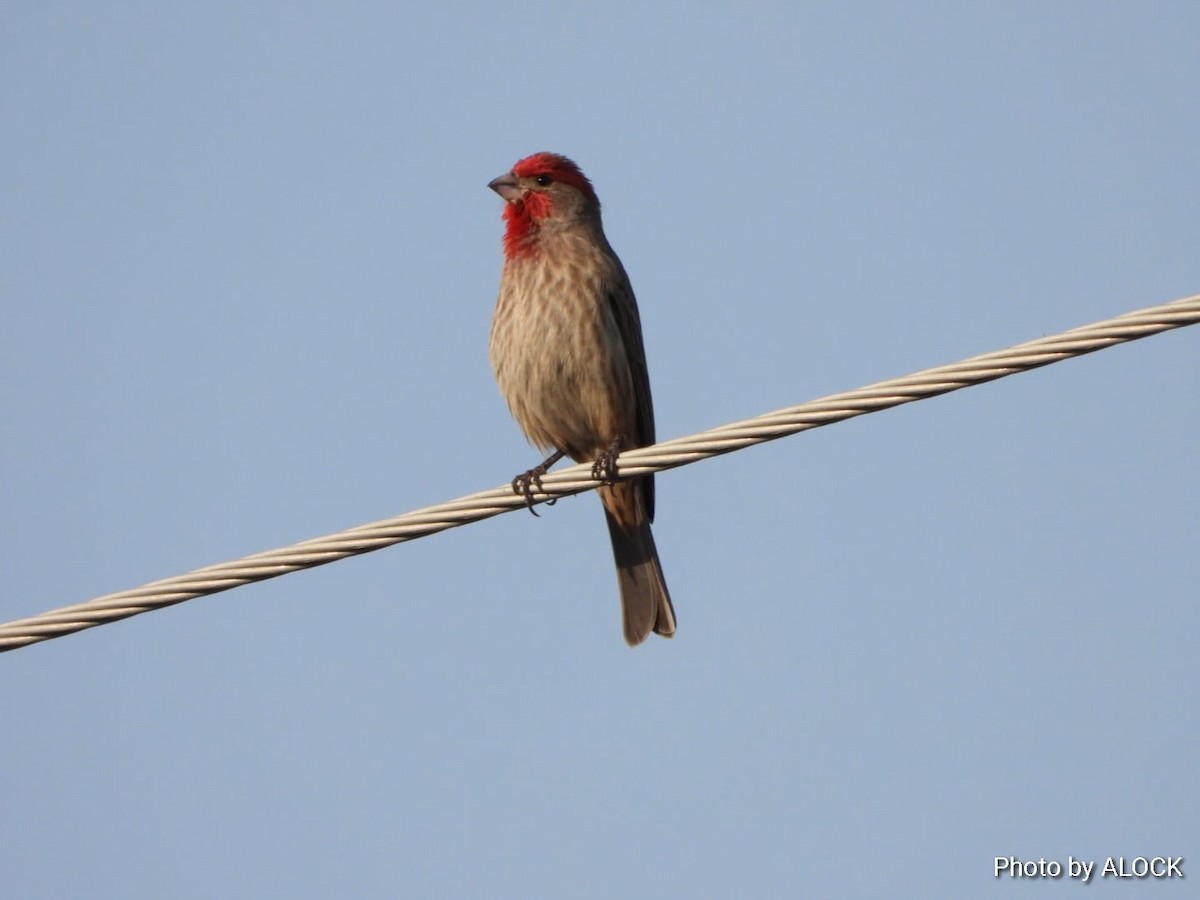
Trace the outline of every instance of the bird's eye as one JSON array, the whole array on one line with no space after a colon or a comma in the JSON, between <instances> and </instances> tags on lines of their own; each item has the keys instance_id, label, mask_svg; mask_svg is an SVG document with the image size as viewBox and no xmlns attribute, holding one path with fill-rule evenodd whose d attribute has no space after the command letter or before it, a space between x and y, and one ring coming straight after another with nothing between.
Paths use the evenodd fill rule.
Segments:
<instances>
[{"instance_id":1,"label":"bird's eye","mask_svg":"<svg viewBox=\"0 0 1200 900\"><path fill-rule=\"evenodd\" d=\"M552 183L552 178L546 174L542 174L535 177L535 183L540 186L545 187Z\"/></svg>"}]
</instances>

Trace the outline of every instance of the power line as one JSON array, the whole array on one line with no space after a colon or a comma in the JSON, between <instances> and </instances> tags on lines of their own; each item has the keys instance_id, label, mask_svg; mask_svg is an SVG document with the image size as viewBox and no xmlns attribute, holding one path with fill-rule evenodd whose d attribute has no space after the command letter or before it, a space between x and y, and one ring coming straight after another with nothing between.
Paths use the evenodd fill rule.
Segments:
<instances>
[{"instance_id":1,"label":"power line","mask_svg":"<svg viewBox=\"0 0 1200 900\"><path fill-rule=\"evenodd\" d=\"M859 388L619 455L619 465L622 476L647 474L684 465L824 425L975 385L1200 321L1199 295L1151 307L957 362ZM361 554L524 507L526 502L507 485L410 513L219 564L0 625L0 653L196 598ZM594 489L590 462L545 475L542 481L544 492L538 502Z\"/></svg>"}]
</instances>

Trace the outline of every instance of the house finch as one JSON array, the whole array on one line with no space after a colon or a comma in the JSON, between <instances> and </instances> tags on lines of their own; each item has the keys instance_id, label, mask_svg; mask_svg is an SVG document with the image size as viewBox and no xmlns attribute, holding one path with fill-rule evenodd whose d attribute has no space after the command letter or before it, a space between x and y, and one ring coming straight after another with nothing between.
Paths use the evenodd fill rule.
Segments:
<instances>
[{"instance_id":1,"label":"house finch","mask_svg":"<svg viewBox=\"0 0 1200 900\"><path fill-rule=\"evenodd\" d=\"M640 644L652 631L669 638L676 630L675 618L650 527L654 513L653 475L617 482L617 453L655 443L654 417L638 309L627 275L603 233L599 201L589 180L570 159L544 151L518 161L510 172L488 183L505 201L504 266L490 334L490 358L498 384L517 423L531 442L552 456L513 481L513 487L530 501L542 475L565 454L578 462L593 461L593 477L606 483L598 489L610 532L622 601L625 638L630 645Z\"/></svg>"}]
</instances>

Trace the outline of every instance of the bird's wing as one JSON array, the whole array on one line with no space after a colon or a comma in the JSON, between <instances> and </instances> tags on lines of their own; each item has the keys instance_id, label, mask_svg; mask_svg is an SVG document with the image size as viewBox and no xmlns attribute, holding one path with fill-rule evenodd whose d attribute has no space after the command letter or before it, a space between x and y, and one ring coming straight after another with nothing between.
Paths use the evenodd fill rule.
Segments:
<instances>
[{"instance_id":1,"label":"bird's wing","mask_svg":"<svg viewBox=\"0 0 1200 900\"><path fill-rule=\"evenodd\" d=\"M646 446L655 443L655 430L653 406L639 314L631 285L622 268L619 281L609 293L608 299L611 311L622 339L630 371L636 403L636 431L630 448ZM642 480L643 492L647 515L651 522L654 517L654 491L653 476L649 475Z\"/></svg>"}]
</instances>

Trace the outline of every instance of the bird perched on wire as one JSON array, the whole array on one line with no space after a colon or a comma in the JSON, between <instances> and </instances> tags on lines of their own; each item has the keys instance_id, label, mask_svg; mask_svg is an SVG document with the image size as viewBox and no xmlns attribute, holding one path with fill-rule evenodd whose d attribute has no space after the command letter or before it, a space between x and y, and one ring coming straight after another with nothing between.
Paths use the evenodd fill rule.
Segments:
<instances>
[{"instance_id":1,"label":"bird perched on wire","mask_svg":"<svg viewBox=\"0 0 1200 900\"><path fill-rule=\"evenodd\" d=\"M638 310L629 279L604 234L599 201L590 181L569 158L544 151L524 158L488 185L504 199L503 271L490 334L490 359L501 391L527 439L550 455L544 462L514 479L513 488L531 504L542 475L565 454L577 462L593 462L593 477L605 484L597 489L605 511L617 569L626 642L637 646L652 632L669 638L677 624L650 527L655 512L653 475L618 481L617 454L655 442L653 408Z\"/></svg>"}]
</instances>

